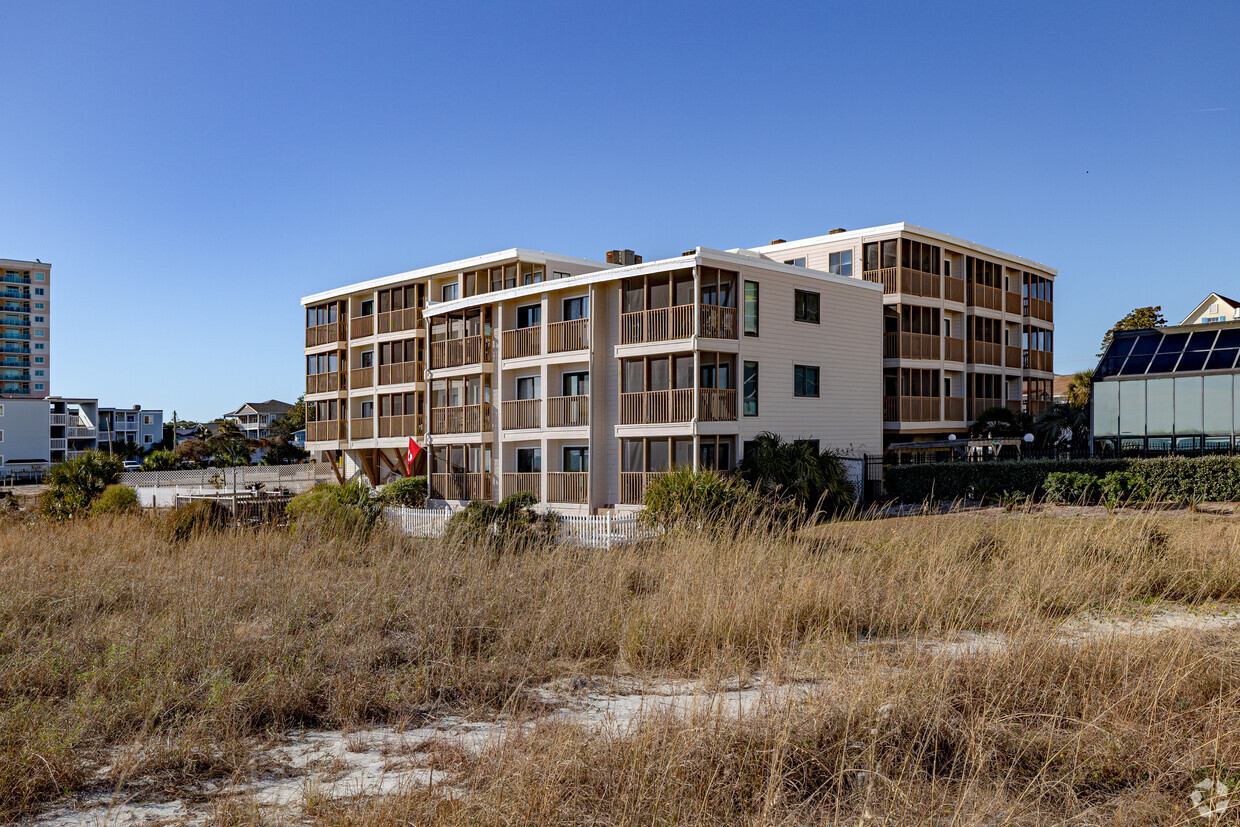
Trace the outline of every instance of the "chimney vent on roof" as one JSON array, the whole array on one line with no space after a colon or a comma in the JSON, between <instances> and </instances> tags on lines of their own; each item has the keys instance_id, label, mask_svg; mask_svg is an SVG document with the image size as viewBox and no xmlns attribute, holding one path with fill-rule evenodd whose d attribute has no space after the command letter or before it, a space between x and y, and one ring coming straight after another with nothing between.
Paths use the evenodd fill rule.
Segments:
<instances>
[{"instance_id":1,"label":"chimney vent on roof","mask_svg":"<svg viewBox=\"0 0 1240 827\"><path fill-rule=\"evenodd\" d=\"M625 250L611 250L606 253L606 262L610 264L627 265L642 264L642 256L635 254L633 250Z\"/></svg>"},{"instance_id":2,"label":"chimney vent on roof","mask_svg":"<svg viewBox=\"0 0 1240 827\"><path fill-rule=\"evenodd\" d=\"M696 249L691 249L682 252L681 256L691 256L696 254Z\"/></svg>"},{"instance_id":3,"label":"chimney vent on roof","mask_svg":"<svg viewBox=\"0 0 1240 827\"><path fill-rule=\"evenodd\" d=\"M837 228L829 230L828 235L832 235L846 232L845 228Z\"/></svg>"},{"instance_id":4,"label":"chimney vent on roof","mask_svg":"<svg viewBox=\"0 0 1240 827\"><path fill-rule=\"evenodd\" d=\"M775 239L770 241L769 244L772 245L786 243L785 239L779 238L781 239Z\"/></svg>"}]
</instances>

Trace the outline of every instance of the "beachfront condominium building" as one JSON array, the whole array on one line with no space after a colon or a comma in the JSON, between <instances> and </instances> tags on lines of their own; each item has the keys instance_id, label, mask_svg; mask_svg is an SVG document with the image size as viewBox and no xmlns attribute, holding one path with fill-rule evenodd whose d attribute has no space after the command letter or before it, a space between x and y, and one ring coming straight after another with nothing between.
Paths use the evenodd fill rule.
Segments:
<instances>
[{"instance_id":1,"label":"beachfront condominium building","mask_svg":"<svg viewBox=\"0 0 1240 827\"><path fill-rule=\"evenodd\" d=\"M50 391L50 265L37 261L0 259L0 348L3 358L0 362L0 397L46 398Z\"/></svg>"},{"instance_id":2,"label":"beachfront condominium building","mask_svg":"<svg viewBox=\"0 0 1240 827\"><path fill-rule=\"evenodd\" d=\"M99 407L98 412L98 443L100 448L106 450L127 443L132 443L145 451L151 450L164 439L162 410L145 409L139 405L130 407Z\"/></svg>"},{"instance_id":3,"label":"beachfront condominium building","mask_svg":"<svg viewBox=\"0 0 1240 827\"><path fill-rule=\"evenodd\" d=\"M410 437L426 448L431 497L441 500L495 499L526 491L557 510L581 511L638 505L653 476L676 466L732 470L752 439L765 430L858 456L882 450L882 286L861 279L784 263L749 251L694 249L674 258L645 262L629 251L612 251L606 263L515 249L339 288L302 299L306 311L307 449L321 458L341 458L375 482L400 473Z\"/></svg>"},{"instance_id":4,"label":"beachfront condominium building","mask_svg":"<svg viewBox=\"0 0 1240 827\"><path fill-rule=\"evenodd\" d=\"M1003 407L1037 416L1053 404L1053 285L1057 272L1045 265L912 224L900 223L852 231L836 230L822 236L793 241L778 240L753 251L783 263L861 279L883 286L882 347L883 430L886 444L939 440L962 433L987 408Z\"/></svg>"}]
</instances>

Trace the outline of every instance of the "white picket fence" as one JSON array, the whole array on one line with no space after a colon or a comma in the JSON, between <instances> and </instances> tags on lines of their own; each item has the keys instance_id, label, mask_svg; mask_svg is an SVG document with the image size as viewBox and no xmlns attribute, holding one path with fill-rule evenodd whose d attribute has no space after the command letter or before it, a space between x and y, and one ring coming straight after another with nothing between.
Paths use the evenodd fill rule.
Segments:
<instances>
[{"instance_id":1,"label":"white picket fence","mask_svg":"<svg viewBox=\"0 0 1240 827\"><path fill-rule=\"evenodd\" d=\"M595 516L560 516L558 541L588 548L611 549L625 544L654 538L658 532L642 524L636 515L615 516L609 513ZM437 509L421 509L394 507L385 510L386 517L408 535L416 537L437 537L444 532L448 520L454 512L451 508Z\"/></svg>"}]
</instances>

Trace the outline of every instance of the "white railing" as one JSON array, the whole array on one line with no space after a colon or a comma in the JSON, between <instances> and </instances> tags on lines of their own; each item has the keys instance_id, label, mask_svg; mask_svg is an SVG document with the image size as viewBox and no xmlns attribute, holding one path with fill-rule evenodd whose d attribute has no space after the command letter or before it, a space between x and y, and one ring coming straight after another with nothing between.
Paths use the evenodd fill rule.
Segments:
<instances>
[{"instance_id":1,"label":"white railing","mask_svg":"<svg viewBox=\"0 0 1240 827\"><path fill-rule=\"evenodd\" d=\"M608 513L596 516L572 516L560 515L558 541L583 547L610 549L629 543L653 539L658 535L656 530L642 523L636 514L618 516ZM447 523L454 511L450 508L438 509L420 509L396 507L385 509L386 517L404 533L410 536L427 538L441 535L445 531Z\"/></svg>"},{"instance_id":2,"label":"white railing","mask_svg":"<svg viewBox=\"0 0 1240 827\"><path fill-rule=\"evenodd\" d=\"M161 487L198 487L204 489L231 489L235 486L240 489L252 483L261 482L267 488L298 483L311 483L336 480L330 464L326 463L304 463L292 465L262 466L246 466L231 468L213 468L182 470L126 472L121 475L121 483L136 488Z\"/></svg>"},{"instance_id":3,"label":"white railing","mask_svg":"<svg viewBox=\"0 0 1240 827\"><path fill-rule=\"evenodd\" d=\"M67 450L67 439L61 438L50 438L50 449L54 451L57 450Z\"/></svg>"}]
</instances>

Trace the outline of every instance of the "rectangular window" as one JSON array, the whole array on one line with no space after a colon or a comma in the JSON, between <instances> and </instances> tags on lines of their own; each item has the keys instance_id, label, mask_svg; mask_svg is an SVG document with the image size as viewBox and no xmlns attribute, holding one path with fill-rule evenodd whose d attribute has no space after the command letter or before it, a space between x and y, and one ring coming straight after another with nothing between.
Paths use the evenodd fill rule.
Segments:
<instances>
[{"instance_id":1,"label":"rectangular window","mask_svg":"<svg viewBox=\"0 0 1240 827\"><path fill-rule=\"evenodd\" d=\"M34 295L38 296L42 296L46 293L43 288L34 288Z\"/></svg>"},{"instance_id":2,"label":"rectangular window","mask_svg":"<svg viewBox=\"0 0 1240 827\"><path fill-rule=\"evenodd\" d=\"M35 360L34 360L36 364L43 364L45 361L44 357L35 357Z\"/></svg>"},{"instance_id":3,"label":"rectangular window","mask_svg":"<svg viewBox=\"0 0 1240 827\"><path fill-rule=\"evenodd\" d=\"M46 331L39 329L34 330L34 335L41 338L45 336Z\"/></svg>"},{"instance_id":4,"label":"rectangular window","mask_svg":"<svg viewBox=\"0 0 1240 827\"><path fill-rule=\"evenodd\" d=\"M575 320L588 318L588 298L587 296L572 298L563 300L563 320Z\"/></svg>"},{"instance_id":5,"label":"rectangular window","mask_svg":"<svg viewBox=\"0 0 1240 827\"><path fill-rule=\"evenodd\" d=\"M563 374L562 379L562 392L564 396L580 396L589 394L589 372L573 372Z\"/></svg>"},{"instance_id":6,"label":"rectangular window","mask_svg":"<svg viewBox=\"0 0 1240 827\"><path fill-rule=\"evenodd\" d=\"M45 319L45 317L41 316L35 316L34 319L35 323L39 324L44 323Z\"/></svg>"},{"instance_id":7,"label":"rectangular window","mask_svg":"<svg viewBox=\"0 0 1240 827\"><path fill-rule=\"evenodd\" d=\"M783 261L785 264L794 266L805 267L806 265L806 257L799 257L792 259Z\"/></svg>"},{"instance_id":8,"label":"rectangular window","mask_svg":"<svg viewBox=\"0 0 1240 827\"><path fill-rule=\"evenodd\" d=\"M757 416L759 412L758 405L758 361L745 361L743 365L743 416Z\"/></svg>"},{"instance_id":9,"label":"rectangular window","mask_svg":"<svg viewBox=\"0 0 1240 827\"><path fill-rule=\"evenodd\" d=\"M819 397L819 366L812 366L795 365L794 370L794 397Z\"/></svg>"},{"instance_id":10,"label":"rectangular window","mask_svg":"<svg viewBox=\"0 0 1240 827\"><path fill-rule=\"evenodd\" d=\"M38 383L34 385L36 391L37 390L42 390L44 389L44 385L40 383Z\"/></svg>"},{"instance_id":11,"label":"rectangular window","mask_svg":"<svg viewBox=\"0 0 1240 827\"><path fill-rule=\"evenodd\" d=\"M35 343L34 345L34 349L37 350L44 350L46 346L42 343Z\"/></svg>"},{"instance_id":12,"label":"rectangular window","mask_svg":"<svg viewBox=\"0 0 1240 827\"><path fill-rule=\"evenodd\" d=\"M796 290L794 296L794 321L819 324L819 309L820 295L815 292Z\"/></svg>"},{"instance_id":13,"label":"rectangular window","mask_svg":"<svg viewBox=\"0 0 1240 827\"><path fill-rule=\"evenodd\" d=\"M527 377L518 377L516 387L518 400L530 400L539 398L540 384L540 376L531 376Z\"/></svg>"},{"instance_id":14,"label":"rectangular window","mask_svg":"<svg viewBox=\"0 0 1240 827\"><path fill-rule=\"evenodd\" d=\"M441 300L446 302L454 300L458 298L458 291L459 285L455 283L443 285L441 289Z\"/></svg>"},{"instance_id":15,"label":"rectangular window","mask_svg":"<svg viewBox=\"0 0 1240 827\"><path fill-rule=\"evenodd\" d=\"M516 449L517 473L537 473L541 472L541 449L538 447L527 447Z\"/></svg>"},{"instance_id":16,"label":"rectangular window","mask_svg":"<svg viewBox=\"0 0 1240 827\"><path fill-rule=\"evenodd\" d=\"M563 450L563 470L567 472L586 472L589 468L589 451L588 447L565 447Z\"/></svg>"},{"instance_id":17,"label":"rectangular window","mask_svg":"<svg viewBox=\"0 0 1240 827\"><path fill-rule=\"evenodd\" d=\"M829 254L829 272L836 275L848 276L852 275L852 250L846 250Z\"/></svg>"},{"instance_id":18,"label":"rectangular window","mask_svg":"<svg viewBox=\"0 0 1240 827\"><path fill-rule=\"evenodd\" d=\"M150 415L144 415L143 420L144 420L144 424L149 425L153 424L153 417Z\"/></svg>"},{"instance_id":19,"label":"rectangular window","mask_svg":"<svg viewBox=\"0 0 1240 827\"><path fill-rule=\"evenodd\" d=\"M571 274L564 272L553 271L552 279L568 278Z\"/></svg>"},{"instance_id":20,"label":"rectangular window","mask_svg":"<svg viewBox=\"0 0 1240 827\"><path fill-rule=\"evenodd\" d=\"M37 377L43 377L45 374L43 370L35 370L33 374Z\"/></svg>"},{"instance_id":21,"label":"rectangular window","mask_svg":"<svg viewBox=\"0 0 1240 827\"><path fill-rule=\"evenodd\" d=\"M360 315L364 317L374 315L374 299L369 300L363 300L360 304Z\"/></svg>"},{"instance_id":22,"label":"rectangular window","mask_svg":"<svg viewBox=\"0 0 1240 827\"><path fill-rule=\"evenodd\" d=\"M757 336L759 332L759 320L758 316L759 290L758 283L751 281L744 281L744 308L743 312L744 332L746 336Z\"/></svg>"},{"instance_id":23,"label":"rectangular window","mask_svg":"<svg viewBox=\"0 0 1240 827\"><path fill-rule=\"evenodd\" d=\"M41 303L35 303L34 306L36 310L41 310L45 309L45 304L40 302Z\"/></svg>"},{"instance_id":24,"label":"rectangular window","mask_svg":"<svg viewBox=\"0 0 1240 827\"><path fill-rule=\"evenodd\" d=\"M147 434L144 437L144 444L153 444L153 435Z\"/></svg>"},{"instance_id":25,"label":"rectangular window","mask_svg":"<svg viewBox=\"0 0 1240 827\"><path fill-rule=\"evenodd\" d=\"M538 326L541 321L541 304L536 304L517 308L517 312L516 316L518 329L528 328Z\"/></svg>"},{"instance_id":26,"label":"rectangular window","mask_svg":"<svg viewBox=\"0 0 1240 827\"><path fill-rule=\"evenodd\" d=\"M41 272L35 272L35 280L40 282L45 281L46 274Z\"/></svg>"}]
</instances>

